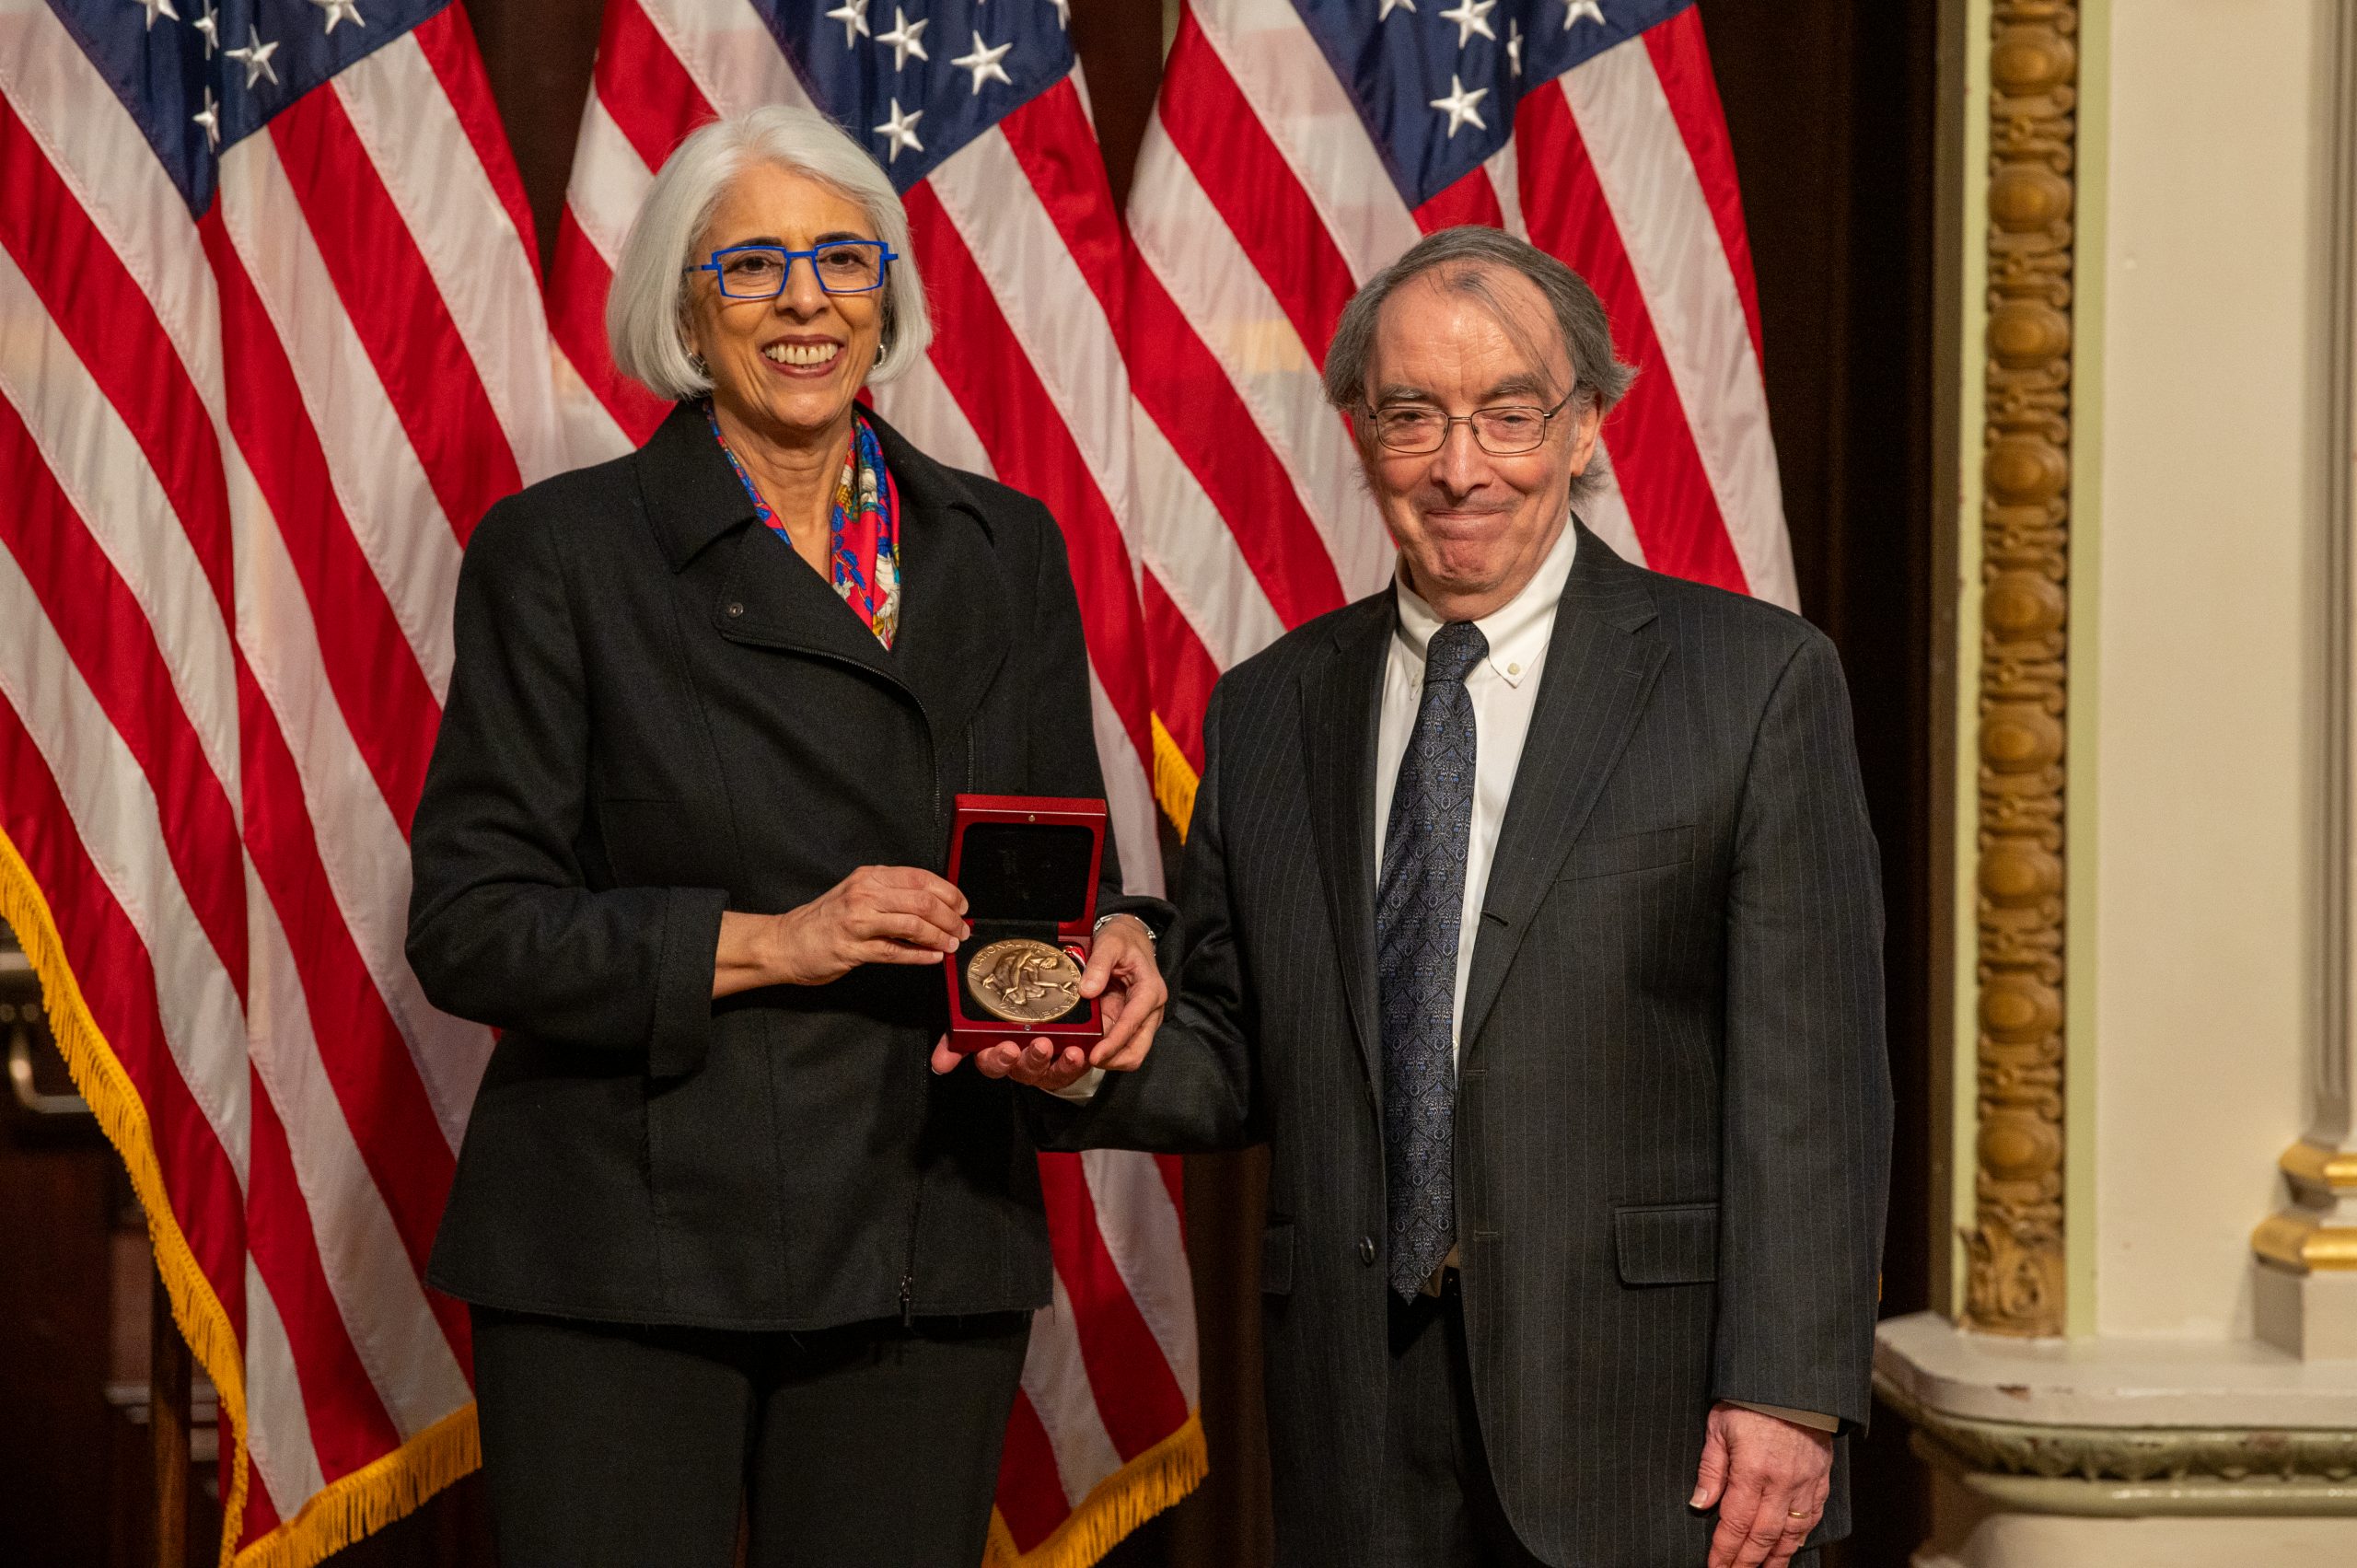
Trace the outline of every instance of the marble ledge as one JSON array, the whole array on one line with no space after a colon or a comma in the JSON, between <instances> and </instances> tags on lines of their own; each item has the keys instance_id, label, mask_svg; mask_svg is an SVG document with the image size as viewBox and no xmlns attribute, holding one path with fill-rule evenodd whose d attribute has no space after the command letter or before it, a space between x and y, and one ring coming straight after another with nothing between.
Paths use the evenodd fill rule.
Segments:
<instances>
[{"instance_id":1,"label":"marble ledge","mask_svg":"<svg viewBox=\"0 0 2357 1568\"><path fill-rule=\"evenodd\" d=\"M1885 1320L1877 1330L1875 1380L1922 1409L1968 1421L2080 1427L2357 1428L2357 1361L2305 1362L2261 1342L2142 1339L2021 1340L1967 1332L1937 1314L1926 1312Z\"/></svg>"}]
</instances>

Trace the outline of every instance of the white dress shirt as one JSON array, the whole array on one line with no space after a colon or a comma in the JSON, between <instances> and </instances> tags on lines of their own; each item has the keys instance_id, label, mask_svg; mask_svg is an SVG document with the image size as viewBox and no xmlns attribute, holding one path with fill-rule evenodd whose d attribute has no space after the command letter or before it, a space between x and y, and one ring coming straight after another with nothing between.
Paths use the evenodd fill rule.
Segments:
<instances>
[{"instance_id":1,"label":"white dress shirt","mask_svg":"<svg viewBox=\"0 0 2357 1568\"><path fill-rule=\"evenodd\" d=\"M1473 952L1491 865L1535 706L1560 599L1577 551L1575 531L1567 525L1530 581L1504 607L1473 622L1486 638L1489 651L1469 672L1465 682L1473 710L1476 732L1475 784L1456 972L1451 1039L1457 1047ZM1380 703L1374 780L1376 883L1379 889L1388 822L1399 769L1421 705L1427 648L1444 622L1409 585L1404 562L1395 583L1399 623L1388 649Z\"/></svg>"}]
</instances>

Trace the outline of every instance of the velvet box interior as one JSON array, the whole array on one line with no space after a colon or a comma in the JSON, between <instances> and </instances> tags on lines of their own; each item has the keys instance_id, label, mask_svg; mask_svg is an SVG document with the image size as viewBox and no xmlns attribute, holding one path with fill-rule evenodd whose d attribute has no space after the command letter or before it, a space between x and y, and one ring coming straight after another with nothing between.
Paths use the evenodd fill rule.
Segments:
<instances>
[{"instance_id":1,"label":"velvet box interior","mask_svg":"<svg viewBox=\"0 0 2357 1568\"><path fill-rule=\"evenodd\" d=\"M1097 888L1106 821L1106 803L1097 799L960 795L952 833L948 876L966 896L971 934L958 950L947 976L953 1051L970 1051L1004 1040L1041 1037L1087 1040L1102 1034L1096 1002L1086 999L1060 1017L1039 1023L1006 1021L993 1016L975 996L967 972L975 955L993 942L1028 937L1065 950L1085 967L1092 945Z\"/></svg>"}]
</instances>

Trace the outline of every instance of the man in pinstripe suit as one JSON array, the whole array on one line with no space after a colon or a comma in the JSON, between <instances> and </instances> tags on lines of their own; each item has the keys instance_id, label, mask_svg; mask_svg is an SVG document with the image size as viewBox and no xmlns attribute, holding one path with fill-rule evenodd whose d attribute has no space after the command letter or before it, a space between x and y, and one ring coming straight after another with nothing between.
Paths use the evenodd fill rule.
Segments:
<instances>
[{"instance_id":1,"label":"man in pinstripe suit","mask_svg":"<svg viewBox=\"0 0 2357 1568\"><path fill-rule=\"evenodd\" d=\"M1144 1069L1097 1084L1077 1051L996 1046L978 1064L1059 1091L1031 1107L1050 1144L1198 1150L1267 1139L1273 1152L1263 1259L1266 1374L1281 1562L1290 1564L1544 1563L1585 1568L1778 1568L1848 1530L1845 1443L1864 1423L1891 1120L1883 1031L1876 853L1862 799L1843 680L1828 640L1782 610L1630 566L1577 521L1603 414L1627 385L1594 293L1562 263L1494 230L1434 234L1365 287L1342 316L1326 366L1329 397L1353 417L1370 484L1401 553L1394 587L1298 629L1222 680L1206 723L1207 767L1187 843L1173 1002Z\"/></svg>"}]
</instances>

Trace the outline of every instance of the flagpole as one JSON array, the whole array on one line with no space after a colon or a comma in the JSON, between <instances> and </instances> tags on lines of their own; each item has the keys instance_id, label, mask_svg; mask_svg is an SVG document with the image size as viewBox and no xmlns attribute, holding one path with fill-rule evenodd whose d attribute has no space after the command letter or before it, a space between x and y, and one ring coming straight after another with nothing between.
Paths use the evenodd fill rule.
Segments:
<instances>
[{"instance_id":1,"label":"flagpole","mask_svg":"<svg viewBox=\"0 0 2357 1568\"><path fill-rule=\"evenodd\" d=\"M191 1354L176 1326L160 1272L153 1279L151 1323L150 1426L154 1471L154 1562L157 1568L186 1568L188 1561L188 1483L191 1468L190 1411L192 1373Z\"/></svg>"}]
</instances>

